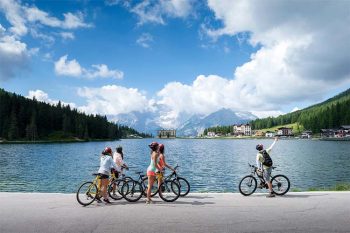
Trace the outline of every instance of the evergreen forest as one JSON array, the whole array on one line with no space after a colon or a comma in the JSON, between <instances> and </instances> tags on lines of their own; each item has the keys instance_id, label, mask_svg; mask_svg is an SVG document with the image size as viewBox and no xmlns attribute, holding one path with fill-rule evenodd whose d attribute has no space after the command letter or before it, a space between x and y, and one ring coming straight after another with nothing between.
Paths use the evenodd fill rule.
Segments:
<instances>
[{"instance_id":1,"label":"evergreen forest","mask_svg":"<svg viewBox=\"0 0 350 233\"><path fill-rule=\"evenodd\" d=\"M252 129L260 129L269 128L280 125L285 125L290 124L297 123L303 127L304 129L311 130L315 133L319 133L321 129L336 129L343 125L350 125L350 89L349 89L323 102L309 107L302 110L297 111L276 117L270 117L262 119L257 119L250 122Z\"/></svg>"},{"instance_id":2,"label":"evergreen forest","mask_svg":"<svg viewBox=\"0 0 350 233\"><path fill-rule=\"evenodd\" d=\"M111 140L125 138L132 134L141 137L150 137L151 135L140 133L129 127L116 124L108 121L106 116L94 115L90 115L80 112L76 109L71 109L69 105L64 105L60 102L54 105L38 101L35 99L29 99L17 94L8 92L0 88L0 139L8 141L28 141L47 140L51 141L78 140L93 140L97 139L104 140Z\"/></svg>"}]
</instances>

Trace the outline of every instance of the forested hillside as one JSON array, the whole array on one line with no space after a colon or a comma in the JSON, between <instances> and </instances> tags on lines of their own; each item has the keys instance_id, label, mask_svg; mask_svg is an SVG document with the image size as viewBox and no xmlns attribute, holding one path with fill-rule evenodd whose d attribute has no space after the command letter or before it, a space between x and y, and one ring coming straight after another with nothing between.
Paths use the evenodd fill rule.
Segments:
<instances>
[{"instance_id":1,"label":"forested hillside","mask_svg":"<svg viewBox=\"0 0 350 233\"><path fill-rule=\"evenodd\" d=\"M320 129L327 128L337 128L342 125L350 125L350 88L348 90L328 100L323 102L295 112L290 113L276 117L270 117L251 121L252 129L261 129L268 128L279 125L284 125L288 124L297 123L302 126L306 129L309 129L316 133L320 132Z\"/></svg>"},{"instance_id":2,"label":"forested hillside","mask_svg":"<svg viewBox=\"0 0 350 233\"><path fill-rule=\"evenodd\" d=\"M94 139L116 139L125 137L129 134L136 134L145 137L150 135L140 134L135 130L125 126L121 126L114 123L108 122L106 116L94 115L87 115L76 110L78 109L71 109L69 105L63 106L60 102L56 105L40 102L34 99L32 100L16 94L7 92L0 88L0 138L11 141L16 140L27 140L31 141L40 140L50 140L81 139L85 140Z\"/></svg>"}]
</instances>

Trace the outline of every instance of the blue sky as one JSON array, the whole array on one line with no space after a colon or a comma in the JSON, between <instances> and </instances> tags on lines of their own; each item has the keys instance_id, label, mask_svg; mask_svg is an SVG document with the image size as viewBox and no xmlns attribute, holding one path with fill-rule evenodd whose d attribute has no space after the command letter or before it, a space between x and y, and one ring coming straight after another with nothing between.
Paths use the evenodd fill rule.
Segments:
<instances>
[{"instance_id":1,"label":"blue sky","mask_svg":"<svg viewBox=\"0 0 350 233\"><path fill-rule=\"evenodd\" d=\"M160 121L172 127L183 114L208 114L222 108L230 108L236 111L249 111L261 117L289 112L296 108L302 108L325 99L348 88L350 83L349 46L346 42L349 38L348 20L349 2L322 1L316 12L314 1L241 1L217 0L201 1L169 0L135 1L131 0L85 1L20 1L0 0L0 86L6 90L44 101L54 103L60 100L88 113L97 113L113 116L134 111L161 111Z\"/></svg>"}]
</instances>

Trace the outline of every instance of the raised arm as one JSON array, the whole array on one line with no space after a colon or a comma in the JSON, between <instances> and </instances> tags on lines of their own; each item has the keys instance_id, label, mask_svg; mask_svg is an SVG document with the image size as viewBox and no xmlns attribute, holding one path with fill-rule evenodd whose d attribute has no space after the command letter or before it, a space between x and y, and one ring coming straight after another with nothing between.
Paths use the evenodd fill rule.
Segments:
<instances>
[{"instance_id":1,"label":"raised arm","mask_svg":"<svg viewBox=\"0 0 350 233\"><path fill-rule=\"evenodd\" d=\"M278 136L277 138L276 136L274 141L268 149L265 150L269 153L271 151L278 139Z\"/></svg>"}]
</instances>

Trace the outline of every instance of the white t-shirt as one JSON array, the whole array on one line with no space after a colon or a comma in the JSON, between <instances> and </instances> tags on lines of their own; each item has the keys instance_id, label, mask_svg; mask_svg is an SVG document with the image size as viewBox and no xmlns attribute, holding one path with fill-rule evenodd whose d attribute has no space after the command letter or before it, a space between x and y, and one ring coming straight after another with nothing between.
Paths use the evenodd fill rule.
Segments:
<instances>
[{"instance_id":1,"label":"white t-shirt","mask_svg":"<svg viewBox=\"0 0 350 233\"><path fill-rule=\"evenodd\" d=\"M102 155L100 161L100 167L98 171L98 173L105 174L105 175L109 175L112 168L117 169L117 167L113 160L111 156L107 155Z\"/></svg>"},{"instance_id":2,"label":"white t-shirt","mask_svg":"<svg viewBox=\"0 0 350 233\"><path fill-rule=\"evenodd\" d=\"M117 170L119 172L121 172L121 169L124 164L125 166L125 163L122 158L122 155L120 153L116 152L114 152L113 156L113 160L115 163L117 167L116 171Z\"/></svg>"}]
</instances>

